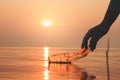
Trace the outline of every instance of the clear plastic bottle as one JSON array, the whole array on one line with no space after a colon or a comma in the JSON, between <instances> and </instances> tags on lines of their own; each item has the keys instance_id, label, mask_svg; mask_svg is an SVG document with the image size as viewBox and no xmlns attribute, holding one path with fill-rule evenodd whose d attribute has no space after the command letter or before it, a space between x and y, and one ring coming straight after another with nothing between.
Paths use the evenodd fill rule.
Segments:
<instances>
[{"instance_id":1,"label":"clear plastic bottle","mask_svg":"<svg viewBox=\"0 0 120 80\"><path fill-rule=\"evenodd\" d=\"M52 55L48 57L49 63L71 63L71 62L79 59L88 55L90 52L91 51L89 47L88 49L83 48L81 49L77 52L67 53L55 54L57 55Z\"/></svg>"}]
</instances>

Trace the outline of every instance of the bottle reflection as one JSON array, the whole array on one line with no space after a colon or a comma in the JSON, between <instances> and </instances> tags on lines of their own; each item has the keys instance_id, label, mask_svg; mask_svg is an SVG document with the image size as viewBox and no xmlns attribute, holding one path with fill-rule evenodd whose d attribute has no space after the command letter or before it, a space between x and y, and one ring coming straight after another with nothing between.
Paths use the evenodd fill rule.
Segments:
<instances>
[{"instance_id":1,"label":"bottle reflection","mask_svg":"<svg viewBox=\"0 0 120 80\"><path fill-rule=\"evenodd\" d=\"M68 79L69 80L69 79L73 79L73 80L91 80L91 79L88 79L88 75L87 72L84 69L80 68L78 66L72 64L49 64L48 70L49 68L50 76L52 75L54 75L55 77L61 77L62 78L62 77L70 78ZM50 77L50 78L52 78ZM51 79L52 80L52 79ZM54 80L54 79L53 80ZM56 80L56 79L55 79ZM59 79L58 80L59 80Z\"/></svg>"}]
</instances>

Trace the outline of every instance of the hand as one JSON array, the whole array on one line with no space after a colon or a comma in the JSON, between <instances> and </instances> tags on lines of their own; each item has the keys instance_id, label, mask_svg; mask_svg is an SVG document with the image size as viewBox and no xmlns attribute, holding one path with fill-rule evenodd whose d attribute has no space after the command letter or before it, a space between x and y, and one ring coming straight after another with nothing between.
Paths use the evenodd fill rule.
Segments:
<instances>
[{"instance_id":1,"label":"hand","mask_svg":"<svg viewBox=\"0 0 120 80\"><path fill-rule=\"evenodd\" d=\"M90 47L91 51L95 51L94 50L96 47L96 45L99 39L105 35L109 30L109 28L101 26L97 25L99 26L94 27L90 29L89 30L84 37L81 47L84 48L88 49L88 47ZM88 42L90 38L90 42L88 44Z\"/></svg>"}]
</instances>

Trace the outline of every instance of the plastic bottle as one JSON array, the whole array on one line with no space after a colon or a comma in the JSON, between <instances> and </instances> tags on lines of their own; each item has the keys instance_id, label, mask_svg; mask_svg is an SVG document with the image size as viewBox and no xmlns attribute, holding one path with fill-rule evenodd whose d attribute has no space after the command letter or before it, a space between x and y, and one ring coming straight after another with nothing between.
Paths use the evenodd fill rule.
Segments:
<instances>
[{"instance_id":1,"label":"plastic bottle","mask_svg":"<svg viewBox=\"0 0 120 80\"><path fill-rule=\"evenodd\" d=\"M90 51L90 48L87 49L83 48L81 49L77 52L68 53L64 53L53 55L52 55L48 57L49 63L71 63L73 61L77 60L86 56L90 53L91 49Z\"/></svg>"}]
</instances>

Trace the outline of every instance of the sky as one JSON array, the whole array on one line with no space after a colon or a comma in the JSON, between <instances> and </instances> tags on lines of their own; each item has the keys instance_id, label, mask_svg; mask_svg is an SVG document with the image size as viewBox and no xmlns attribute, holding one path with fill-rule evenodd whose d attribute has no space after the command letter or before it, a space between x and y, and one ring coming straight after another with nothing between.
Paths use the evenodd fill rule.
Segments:
<instances>
[{"instance_id":1,"label":"sky","mask_svg":"<svg viewBox=\"0 0 120 80\"><path fill-rule=\"evenodd\" d=\"M0 46L9 46L16 47L14 46L34 47L41 47L45 46L52 47L80 47L82 42L82 40L85 34L88 30L89 28L93 27L101 22L107 9L110 0L61 0L0 0ZM118 35L120 34L119 30L120 26L120 17L118 17L118 18L112 26L110 30L107 35L106 35L98 42L97 47L103 48L106 47L108 37L109 39L110 37L111 44L109 45L113 48L120 48L120 38ZM45 27L42 23L42 22L47 20L52 23L50 27Z\"/></svg>"}]
</instances>

